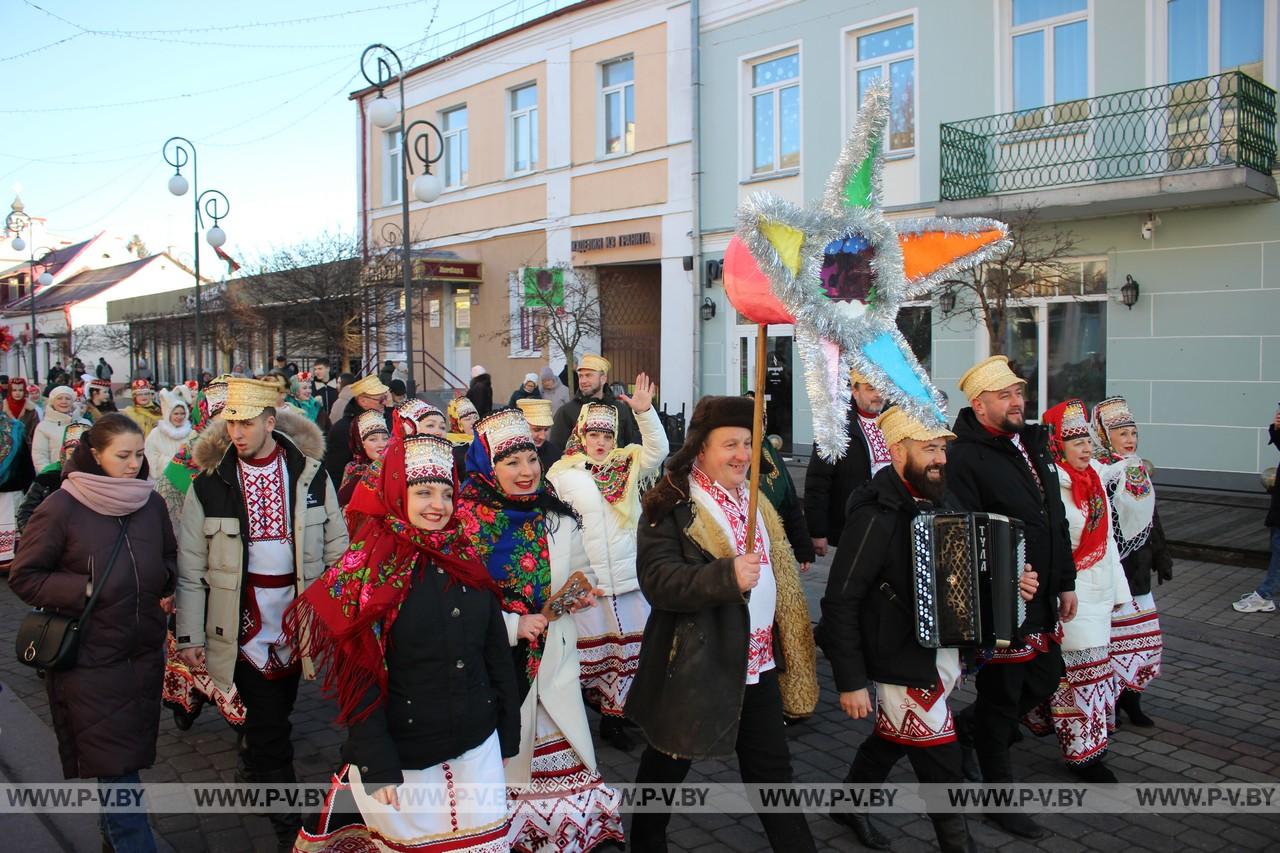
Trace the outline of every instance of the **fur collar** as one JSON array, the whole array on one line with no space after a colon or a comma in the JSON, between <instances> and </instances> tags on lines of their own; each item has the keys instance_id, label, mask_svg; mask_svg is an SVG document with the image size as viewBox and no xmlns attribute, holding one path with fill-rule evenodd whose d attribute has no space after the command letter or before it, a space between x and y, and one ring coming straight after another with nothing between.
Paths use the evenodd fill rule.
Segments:
<instances>
[{"instance_id":1,"label":"fur collar","mask_svg":"<svg viewBox=\"0 0 1280 853\"><path fill-rule=\"evenodd\" d=\"M317 460L322 460L325 452L325 439L318 426L296 411L284 409L277 411L276 430L290 440L304 456ZM230 445L226 423L220 419L212 422L199 434L192 446L192 458L199 470L207 473L216 470Z\"/></svg>"},{"instance_id":2,"label":"fur collar","mask_svg":"<svg viewBox=\"0 0 1280 853\"><path fill-rule=\"evenodd\" d=\"M685 531L690 540L715 559L736 557L736 550L732 547L725 531L706 513L700 512L696 503L689 501L692 519ZM797 571L796 563L780 519L773 507L762 496L758 506L770 544L770 559L776 574L779 567L788 567L791 572Z\"/></svg>"},{"instance_id":3,"label":"fur collar","mask_svg":"<svg viewBox=\"0 0 1280 853\"><path fill-rule=\"evenodd\" d=\"M158 430L167 437L175 441L183 441L191 435L192 431L192 427L189 419L183 422L181 426L176 427L170 422L166 416L156 423L154 429Z\"/></svg>"}]
</instances>

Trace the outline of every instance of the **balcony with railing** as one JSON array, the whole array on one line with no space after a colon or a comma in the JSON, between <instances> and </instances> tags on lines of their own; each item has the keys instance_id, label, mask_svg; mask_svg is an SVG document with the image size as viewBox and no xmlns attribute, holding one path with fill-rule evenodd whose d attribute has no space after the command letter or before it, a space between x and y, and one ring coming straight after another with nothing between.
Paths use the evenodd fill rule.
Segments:
<instances>
[{"instance_id":1,"label":"balcony with railing","mask_svg":"<svg viewBox=\"0 0 1280 853\"><path fill-rule=\"evenodd\" d=\"M1278 192L1271 173L1276 157L1276 91L1239 71L1183 82L1050 105L1041 108L946 123L941 126L941 179L939 212L945 215L998 215L1014 209L1035 207L1043 218L1068 218L1190 206L1198 207L1275 200Z\"/></svg>"}]
</instances>

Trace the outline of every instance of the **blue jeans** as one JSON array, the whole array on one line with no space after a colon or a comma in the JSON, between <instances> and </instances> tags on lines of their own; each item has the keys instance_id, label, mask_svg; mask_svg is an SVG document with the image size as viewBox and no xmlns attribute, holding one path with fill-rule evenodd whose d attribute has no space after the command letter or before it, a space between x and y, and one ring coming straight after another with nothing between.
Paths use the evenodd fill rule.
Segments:
<instances>
[{"instance_id":1,"label":"blue jeans","mask_svg":"<svg viewBox=\"0 0 1280 853\"><path fill-rule=\"evenodd\" d=\"M1258 596L1268 599L1273 599L1280 585L1280 527L1271 527L1271 555L1268 570L1263 582L1256 590Z\"/></svg>"},{"instance_id":2,"label":"blue jeans","mask_svg":"<svg viewBox=\"0 0 1280 853\"><path fill-rule=\"evenodd\" d=\"M146 812L102 811L99 817L99 825L102 835L116 853L156 853L157 849ZM141 781L136 771L125 775L98 777L99 787L103 788L118 784L137 784ZM109 795L113 803L118 795Z\"/></svg>"}]
</instances>

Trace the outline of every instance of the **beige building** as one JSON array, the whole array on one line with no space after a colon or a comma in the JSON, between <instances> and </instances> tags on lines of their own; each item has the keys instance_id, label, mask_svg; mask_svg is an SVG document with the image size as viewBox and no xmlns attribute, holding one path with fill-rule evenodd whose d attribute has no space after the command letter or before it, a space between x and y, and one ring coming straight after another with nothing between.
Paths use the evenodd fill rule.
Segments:
<instances>
[{"instance_id":1,"label":"beige building","mask_svg":"<svg viewBox=\"0 0 1280 853\"><path fill-rule=\"evenodd\" d=\"M612 379L630 384L641 369L656 377L667 405L692 402L695 301L691 275L684 267L692 249L691 180L690 26L688 5L648 0L584 0L490 37L406 72L407 121L428 119L443 132L443 157L433 168L446 188L430 205L410 199L410 229L416 254L442 258L417 264L414 344L417 381L424 390L465 384L474 365L483 365L493 377L495 401L504 401L526 373L564 365L564 353L537 349L538 309L526 303L523 281L540 269L557 268L598 296L602 315L600 337L580 349L598 349L615 364ZM401 153L398 126L385 131L368 121L368 107L378 92L368 88L351 96L357 102L360 140L360 222L369 252L377 253L399 238ZM383 323L375 335L378 361L404 358L403 340L394 323Z\"/></svg>"}]
</instances>

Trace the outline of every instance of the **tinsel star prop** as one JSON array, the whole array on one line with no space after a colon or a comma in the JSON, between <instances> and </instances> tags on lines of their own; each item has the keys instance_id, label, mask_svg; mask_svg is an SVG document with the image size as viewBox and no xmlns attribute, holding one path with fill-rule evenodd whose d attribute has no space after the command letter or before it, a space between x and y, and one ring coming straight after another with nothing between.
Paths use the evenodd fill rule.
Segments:
<instances>
[{"instance_id":1,"label":"tinsel star prop","mask_svg":"<svg viewBox=\"0 0 1280 853\"><path fill-rule=\"evenodd\" d=\"M889 400L926 425L942 425L946 418L943 400L895 324L902 303L925 296L936 285L1008 246L1007 228L1002 222L981 218L952 219L940 217L888 221L881 210L882 140L888 116L889 86L880 83L865 94L856 125L844 146L819 204L801 207L766 193L756 193L739 208L737 233L728 246L724 261L725 290L736 309L754 323L793 323L797 351L803 364L818 452L829 461L841 458L847 445L851 370L857 370Z\"/></svg>"}]
</instances>

